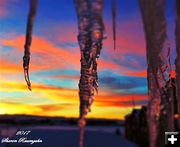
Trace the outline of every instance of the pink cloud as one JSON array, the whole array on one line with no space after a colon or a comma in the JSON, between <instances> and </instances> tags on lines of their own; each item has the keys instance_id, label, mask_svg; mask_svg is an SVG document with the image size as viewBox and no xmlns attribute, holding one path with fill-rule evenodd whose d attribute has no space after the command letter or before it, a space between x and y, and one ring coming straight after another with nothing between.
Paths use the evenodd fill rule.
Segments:
<instances>
[{"instance_id":1,"label":"pink cloud","mask_svg":"<svg viewBox=\"0 0 180 147\"><path fill-rule=\"evenodd\" d=\"M123 22L118 22L116 30L117 30L117 34L116 43L117 47L115 53L115 54L119 54L123 55L128 53L132 53L138 55L144 55L146 54L146 50L144 36L142 22L141 24L141 19L137 19L130 19ZM107 47L106 52L113 54L114 53L113 48L113 44L112 29L112 25L108 22L106 22L106 28L108 37L105 41L104 39L104 45Z\"/></svg>"},{"instance_id":2,"label":"pink cloud","mask_svg":"<svg viewBox=\"0 0 180 147\"><path fill-rule=\"evenodd\" d=\"M5 17L7 14L8 13L7 10L6 6L7 0L0 0L0 17Z\"/></svg>"}]
</instances>

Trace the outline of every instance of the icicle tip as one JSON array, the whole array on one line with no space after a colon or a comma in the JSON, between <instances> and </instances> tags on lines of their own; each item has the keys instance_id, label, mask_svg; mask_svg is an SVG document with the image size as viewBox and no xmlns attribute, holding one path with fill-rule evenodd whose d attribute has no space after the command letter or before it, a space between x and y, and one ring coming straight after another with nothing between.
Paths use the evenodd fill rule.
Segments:
<instances>
[{"instance_id":1,"label":"icicle tip","mask_svg":"<svg viewBox=\"0 0 180 147\"><path fill-rule=\"evenodd\" d=\"M31 91L32 90L31 85L29 78L28 68L26 67L24 67L24 77L27 84L28 89Z\"/></svg>"}]
</instances>

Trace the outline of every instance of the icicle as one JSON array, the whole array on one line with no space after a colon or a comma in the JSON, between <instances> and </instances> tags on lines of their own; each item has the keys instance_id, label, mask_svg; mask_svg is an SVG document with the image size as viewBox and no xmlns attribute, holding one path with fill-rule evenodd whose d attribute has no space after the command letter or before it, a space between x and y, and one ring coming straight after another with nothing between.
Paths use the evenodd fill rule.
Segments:
<instances>
[{"instance_id":1,"label":"icicle","mask_svg":"<svg viewBox=\"0 0 180 147\"><path fill-rule=\"evenodd\" d=\"M176 89L177 97L177 101L178 113L177 115L180 120L180 1L178 0L176 0L176 27L175 31L176 39L176 51L177 55L175 63L176 67L176 83L177 91ZM178 129L180 129L180 124L178 124Z\"/></svg>"},{"instance_id":2,"label":"icicle","mask_svg":"<svg viewBox=\"0 0 180 147\"><path fill-rule=\"evenodd\" d=\"M161 69L159 69L163 66L163 62L160 56L163 48L163 46L167 36L166 33L166 23L164 10L165 2L164 0L140 0L140 4L141 10L144 26L146 41L147 58L148 68L148 86L149 92L148 90L149 98L149 107L147 115L148 115L149 130L150 134L150 147L155 147L157 142L157 135L158 131L157 129L158 121L160 110L161 90L161 86L163 81L159 80L158 75Z\"/></svg>"},{"instance_id":3,"label":"icicle","mask_svg":"<svg viewBox=\"0 0 180 147\"><path fill-rule=\"evenodd\" d=\"M30 54L30 48L32 40L32 35L34 20L34 18L36 14L37 4L38 0L29 0L30 4L30 8L28 18L26 32L26 38L24 48L23 64L24 72L24 76L29 90L31 90L31 84L29 78L29 70Z\"/></svg>"},{"instance_id":4,"label":"icicle","mask_svg":"<svg viewBox=\"0 0 180 147\"><path fill-rule=\"evenodd\" d=\"M79 120L80 132L80 147L83 147L83 139L84 129L86 122L85 118L87 114L87 113L91 111L91 106L93 102L94 98L94 91L98 92L98 85L97 64L97 59L99 58L101 49L102 47L103 33L105 29L104 30L104 25L102 17L103 4L103 0L75 0L76 8L78 19L78 23L79 33L78 38L81 54L81 75L79 83L79 87L80 107L80 116Z\"/></svg>"},{"instance_id":5,"label":"icicle","mask_svg":"<svg viewBox=\"0 0 180 147\"><path fill-rule=\"evenodd\" d=\"M168 61L168 67L170 70L170 74L172 72L171 59L171 49L172 48L168 47L167 57Z\"/></svg>"},{"instance_id":6,"label":"icicle","mask_svg":"<svg viewBox=\"0 0 180 147\"><path fill-rule=\"evenodd\" d=\"M113 31L113 37L114 51L116 48L116 10L117 12L116 8L117 10L116 5L116 0L112 0L112 17Z\"/></svg>"}]
</instances>

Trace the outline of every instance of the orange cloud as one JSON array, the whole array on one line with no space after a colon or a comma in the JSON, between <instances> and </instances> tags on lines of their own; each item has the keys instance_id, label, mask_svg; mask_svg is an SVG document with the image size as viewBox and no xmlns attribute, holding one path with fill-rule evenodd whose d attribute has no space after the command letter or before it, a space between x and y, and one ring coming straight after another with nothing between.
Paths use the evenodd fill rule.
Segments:
<instances>
[{"instance_id":1,"label":"orange cloud","mask_svg":"<svg viewBox=\"0 0 180 147\"><path fill-rule=\"evenodd\" d=\"M87 118L98 118L113 119L117 119L124 120L124 116L127 114L129 114L132 110L133 108L131 107L117 107L107 106L105 107L93 107L92 111L89 113L88 114ZM137 106L135 107L134 108L141 108Z\"/></svg>"},{"instance_id":2,"label":"orange cloud","mask_svg":"<svg viewBox=\"0 0 180 147\"><path fill-rule=\"evenodd\" d=\"M98 103L102 103L104 102L111 103L112 101L115 105L113 106L117 106L116 105L114 102L132 102L133 100L136 101L147 100L147 95L134 94L132 95L128 94L124 95L120 94L118 95L110 94L110 93L106 95L98 95L96 99L97 104Z\"/></svg>"},{"instance_id":3,"label":"orange cloud","mask_svg":"<svg viewBox=\"0 0 180 147\"><path fill-rule=\"evenodd\" d=\"M79 98L77 89L66 89L52 86L48 85L44 85L36 83L33 84L33 91L31 92L28 91L25 82L1 80L0 82L1 88L0 86L0 91L7 92L12 96L15 92L19 92L24 93L24 97L21 98L21 104L17 103L16 104L14 99L12 104L11 99L7 98L2 95L0 107L0 114L23 114L51 116L78 117L79 113ZM131 102L133 98L135 102L143 100L147 100L145 95L116 95L109 93L105 91L101 91L99 94L95 96L95 100L92 109L92 113L88 113L88 118L104 118L104 117L113 119L114 118L119 119L123 119L124 115L130 112L133 106L130 102ZM39 104L46 99L53 101L49 104ZM35 98L41 102L37 104L33 102ZM32 103L28 104L28 101ZM140 107L137 104L136 107Z\"/></svg>"},{"instance_id":4,"label":"orange cloud","mask_svg":"<svg viewBox=\"0 0 180 147\"><path fill-rule=\"evenodd\" d=\"M41 67L43 66L45 68L65 68L67 63L68 65L73 63L77 66L79 62L77 61L80 61L75 59L79 58L79 54L77 53L71 53L64 49L56 47L56 46L49 42L45 39L40 37L33 36L33 39L31 49L31 53L32 59L31 57L32 65L32 70L36 70L37 69L33 66L35 65ZM15 38L10 40L2 40L2 44L5 46L9 46L14 48L17 50L15 51L19 51L19 54L22 54L24 51L24 47L23 49L25 39L24 36L19 36Z\"/></svg>"},{"instance_id":5,"label":"orange cloud","mask_svg":"<svg viewBox=\"0 0 180 147\"><path fill-rule=\"evenodd\" d=\"M48 85L45 85L37 83L33 83L33 87L32 92L38 92L43 93L47 96L52 97L54 99L56 98L52 96L55 96L56 94L56 97L64 96L75 96L77 92L77 90L75 89L68 89L57 87L52 86ZM27 92L27 90L30 94L31 92L28 91L25 81L18 81L6 80L2 80L1 78L0 82L1 85L0 90L0 91L7 92Z\"/></svg>"},{"instance_id":6,"label":"orange cloud","mask_svg":"<svg viewBox=\"0 0 180 147\"><path fill-rule=\"evenodd\" d=\"M35 114L39 114L40 111L41 113L41 109L36 106L23 104L13 103L5 102L1 102L0 105L0 114L30 114L28 115Z\"/></svg>"},{"instance_id":7,"label":"orange cloud","mask_svg":"<svg viewBox=\"0 0 180 147\"><path fill-rule=\"evenodd\" d=\"M75 117L77 118L79 114L79 105L64 105L60 104L52 105L31 105L15 103L3 102L1 102L0 105L0 114L23 114L27 115L44 116L56 116L71 117ZM124 116L132 111L132 107L114 107L110 106L106 107L101 107L93 106L92 112L88 113L87 118L97 118L116 119L124 119ZM135 108L141 108L137 106L136 106Z\"/></svg>"},{"instance_id":8,"label":"orange cloud","mask_svg":"<svg viewBox=\"0 0 180 147\"><path fill-rule=\"evenodd\" d=\"M6 61L2 59L0 59L0 70L1 74L5 72L9 73L13 73L11 72L15 73L20 72L18 71L22 70L22 66L19 65L13 62L11 62L7 60Z\"/></svg>"},{"instance_id":9,"label":"orange cloud","mask_svg":"<svg viewBox=\"0 0 180 147\"><path fill-rule=\"evenodd\" d=\"M80 69L80 61L79 63L80 57L80 53L79 49L77 49L74 51L69 51L65 49L61 48L58 47L51 43L45 39L41 37L33 36L33 38L31 50L31 62L30 64L32 72L33 70L52 69L61 68L65 69L69 68ZM17 54L22 54L24 49L23 50L24 42L24 36L19 36L15 38L10 40L4 40L6 39L1 40L2 44L2 45L7 46L13 47L15 49L14 52L20 52ZM102 59L100 59L99 62L99 68L102 69L116 69L120 68L119 65L118 65L113 62L108 61L108 62Z\"/></svg>"},{"instance_id":10,"label":"orange cloud","mask_svg":"<svg viewBox=\"0 0 180 147\"><path fill-rule=\"evenodd\" d=\"M25 94L22 100L22 104L16 103L2 102L0 106L0 113L3 114L7 113L10 114L27 114L36 115L55 116L78 117L79 113L79 98L77 89L68 89L35 83L32 83L33 92L28 92L25 81L19 80L13 80L6 78L0 78L0 91L9 93L12 95L16 92L20 92ZM30 71L44 70L61 69L65 69L69 68L79 70L80 68L80 61L79 63L80 56L79 49L71 51L58 47L54 44L42 37L33 36L31 60L30 67ZM89 118L95 117L102 118L106 117L109 118L114 118L123 119L124 115L130 112L133 106L127 102L132 101L132 95L114 95L105 91L101 91L99 95L95 96L95 101L92 107L92 113L87 114ZM19 56L23 54L24 36L19 36L12 39L1 39L1 44L5 46L9 46L13 48L12 53L14 56L18 56L18 62L13 62L7 58L0 59L0 72L4 75L8 74L8 75L16 73L21 72L23 77L22 60L22 56L20 59ZM121 67L115 63L101 59L98 61L99 65L98 68L101 70L105 69L114 70L118 72L122 70L121 74L125 74L135 76L145 76L146 72L145 71L137 72L133 72L129 70L125 67ZM53 103L44 105L38 104L31 105L26 103L31 98L41 99L42 101L46 99L50 100ZM52 77L54 78L80 79L78 76L71 76L61 75ZM146 100L146 95L135 95L133 100ZM5 95L2 99L6 99ZM26 97L28 93L30 96Z\"/></svg>"},{"instance_id":11,"label":"orange cloud","mask_svg":"<svg viewBox=\"0 0 180 147\"><path fill-rule=\"evenodd\" d=\"M98 61L99 67L100 70L105 69L119 70L123 68L113 62L108 61L110 62L108 62L104 60L101 59Z\"/></svg>"},{"instance_id":12,"label":"orange cloud","mask_svg":"<svg viewBox=\"0 0 180 147\"><path fill-rule=\"evenodd\" d=\"M80 76L68 75L60 75L56 76L50 76L51 78L62 79L68 79L79 80Z\"/></svg>"},{"instance_id":13,"label":"orange cloud","mask_svg":"<svg viewBox=\"0 0 180 147\"><path fill-rule=\"evenodd\" d=\"M134 76L137 77L135 76L140 77L147 77L147 70L142 70L144 71L130 71L126 73L126 74L130 76Z\"/></svg>"}]
</instances>

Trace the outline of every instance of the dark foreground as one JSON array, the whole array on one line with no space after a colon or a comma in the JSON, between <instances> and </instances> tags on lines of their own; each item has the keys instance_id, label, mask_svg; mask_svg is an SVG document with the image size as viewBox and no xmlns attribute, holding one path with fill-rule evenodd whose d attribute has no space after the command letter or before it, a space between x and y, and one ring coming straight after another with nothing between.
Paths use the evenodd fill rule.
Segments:
<instances>
[{"instance_id":1,"label":"dark foreground","mask_svg":"<svg viewBox=\"0 0 180 147\"><path fill-rule=\"evenodd\" d=\"M27 127L11 128L7 128L1 127L0 147L78 147L78 140L79 132L77 127L58 127L52 126L54 127ZM109 131L105 131L101 128L95 128L95 130L92 126L92 128L87 128L85 135L85 147L136 147L138 146L126 140L124 137L116 135L116 134ZM19 141L19 139L25 137L29 140L35 140L39 139L42 140L42 143L35 143L31 145L30 143L18 143L20 142L14 143L2 143L4 137L5 138L6 138L9 137L9 140L15 140ZM19 130L26 131L24 135L15 135ZM27 131L31 131L32 132L27 132Z\"/></svg>"}]
</instances>

